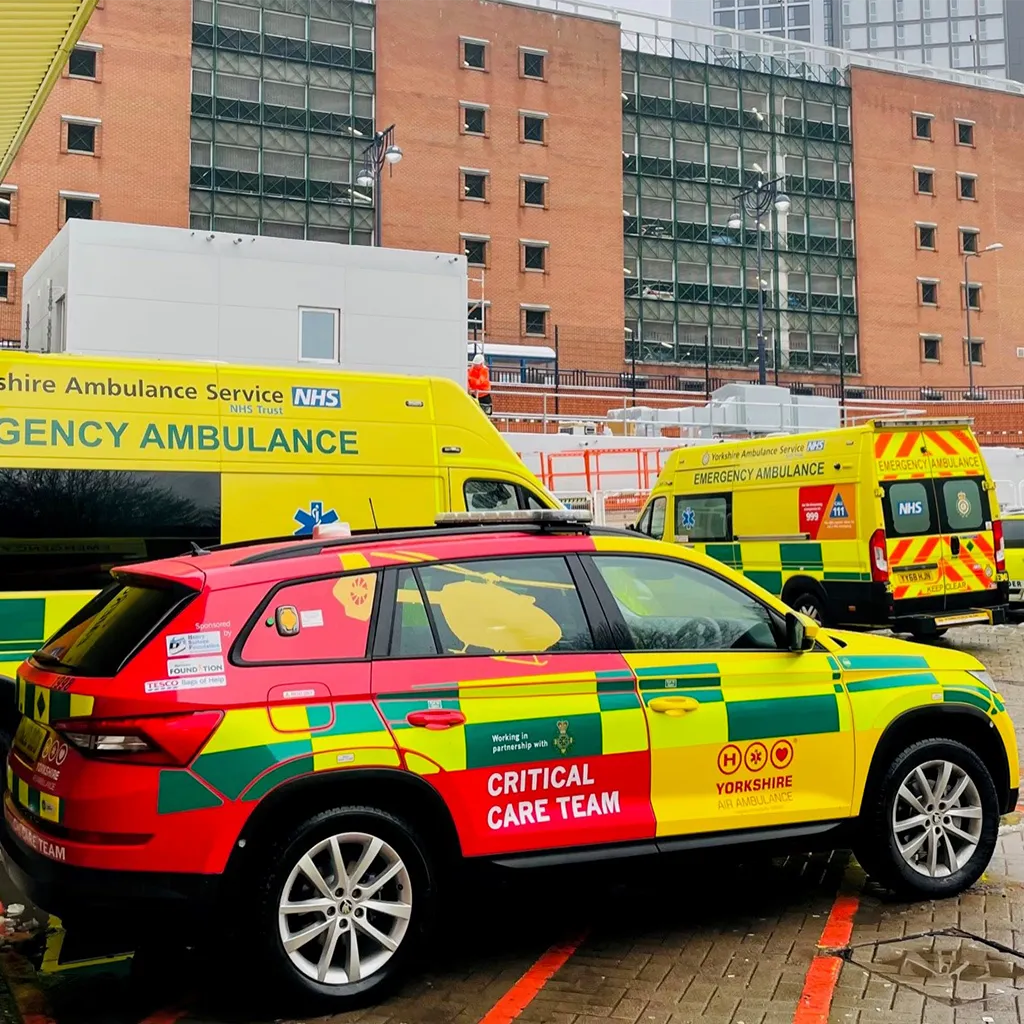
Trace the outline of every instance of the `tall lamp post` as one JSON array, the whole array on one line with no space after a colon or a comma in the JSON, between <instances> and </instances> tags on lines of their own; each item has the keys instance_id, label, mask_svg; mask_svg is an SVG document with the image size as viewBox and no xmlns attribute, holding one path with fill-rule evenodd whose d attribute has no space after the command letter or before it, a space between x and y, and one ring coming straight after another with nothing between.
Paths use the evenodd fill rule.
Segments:
<instances>
[{"instance_id":1,"label":"tall lamp post","mask_svg":"<svg viewBox=\"0 0 1024 1024\"><path fill-rule=\"evenodd\" d=\"M971 311L970 299L969 258L978 257L988 252L998 251L1004 248L1003 243L995 242L978 251L971 251L964 254L964 296L966 323L966 351L969 375L969 386L968 397L970 401L975 399L973 361L973 352L970 315Z\"/></svg>"},{"instance_id":2,"label":"tall lamp post","mask_svg":"<svg viewBox=\"0 0 1024 1024\"><path fill-rule=\"evenodd\" d=\"M374 246L382 246L382 205L381 186L382 172L385 165L391 167L402 160L403 152L394 142L395 124L375 133L372 140L363 153L363 164L356 178L356 183L359 187L372 190L375 209L375 223L373 239Z\"/></svg>"},{"instance_id":3,"label":"tall lamp post","mask_svg":"<svg viewBox=\"0 0 1024 1024\"><path fill-rule=\"evenodd\" d=\"M758 236L756 249L758 290L758 380L761 385L767 384L765 335L764 328L764 288L762 281L763 240L762 231L767 229L760 219L774 207L777 213L787 214L791 207L790 199L780 188L783 177L767 181L762 178L763 171L755 164L753 169L759 174L756 184L736 194L737 208L729 218L728 227L734 231L744 226L744 212L753 218Z\"/></svg>"}]
</instances>

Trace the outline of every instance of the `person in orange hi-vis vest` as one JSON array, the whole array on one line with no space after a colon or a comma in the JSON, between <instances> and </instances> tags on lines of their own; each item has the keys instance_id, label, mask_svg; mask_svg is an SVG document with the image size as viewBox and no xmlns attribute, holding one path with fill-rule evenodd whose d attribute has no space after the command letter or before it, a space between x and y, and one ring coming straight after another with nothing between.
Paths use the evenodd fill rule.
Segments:
<instances>
[{"instance_id":1,"label":"person in orange hi-vis vest","mask_svg":"<svg viewBox=\"0 0 1024 1024\"><path fill-rule=\"evenodd\" d=\"M478 354L473 357L468 374L468 391L471 397L475 397L486 415L491 415L492 409L492 401L490 391L490 380L489 371L482 354Z\"/></svg>"}]
</instances>

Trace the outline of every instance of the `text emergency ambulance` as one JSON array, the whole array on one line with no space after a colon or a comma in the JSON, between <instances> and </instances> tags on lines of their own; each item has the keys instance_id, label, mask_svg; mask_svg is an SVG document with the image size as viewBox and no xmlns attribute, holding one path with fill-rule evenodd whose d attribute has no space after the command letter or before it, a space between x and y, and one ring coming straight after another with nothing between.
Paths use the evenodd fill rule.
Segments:
<instances>
[{"instance_id":1,"label":"text emergency ambulance","mask_svg":"<svg viewBox=\"0 0 1024 1024\"><path fill-rule=\"evenodd\" d=\"M450 380L342 372L305 367L279 368L0 351L0 676L13 677L17 665L109 580L109 567L256 537L304 536L319 524L349 523L353 531L430 525L443 511L546 508L557 505L462 388Z\"/></svg>"},{"instance_id":2,"label":"text emergency ambulance","mask_svg":"<svg viewBox=\"0 0 1024 1024\"><path fill-rule=\"evenodd\" d=\"M816 433L678 449L671 454L635 527L644 534L694 546L744 574L803 613L823 623L894 629L920 637L939 636L952 626L1005 621L1008 585L995 487L967 420L934 419L926 420L876 420L857 426Z\"/></svg>"}]
</instances>

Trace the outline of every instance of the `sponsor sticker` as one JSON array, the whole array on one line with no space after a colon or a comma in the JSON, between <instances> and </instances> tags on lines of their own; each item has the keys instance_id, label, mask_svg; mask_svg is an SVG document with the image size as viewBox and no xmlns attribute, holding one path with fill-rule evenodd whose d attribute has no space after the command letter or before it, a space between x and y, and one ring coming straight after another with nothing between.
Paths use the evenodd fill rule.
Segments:
<instances>
[{"instance_id":1,"label":"sponsor sticker","mask_svg":"<svg viewBox=\"0 0 1024 1024\"><path fill-rule=\"evenodd\" d=\"M169 635L166 639L166 650L168 658L221 653L221 633L217 631L204 631L190 633Z\"/></svg>"},{"instance_id":2,"label":"sponsor sticker","mask_svg":"<svg viewBox=\"0 0 1024 1024\"><path fill-rule=\"evenodd\" d=\"M168 659L166 669L168 677L176 677L195 676L215 674L224 672L224 660L222 656L212 657L194 657L174 659Z\"/></svg>"},{"instance_id":3,"label":"sponsor sticker","mask_svg":"<svg viewBox=\"0 0 1024 1024\"><path fill-rule=\"evenodd\" d=\"M144 690L147 694L222 687L227 685L226 675L203 675L144 682Z\"/></svg>"},{"instance_id":4,"label":"sponsor sticker","mask_svg":"<svg viewBox=\"0 0 1024 1024\"><path fill-rule=\"evenodd\" d=\"M309 610L300 610L300 624L302 628L322 627L324 623L323 613L322 609L313 609Z\"/></svg>"}]
</instances>

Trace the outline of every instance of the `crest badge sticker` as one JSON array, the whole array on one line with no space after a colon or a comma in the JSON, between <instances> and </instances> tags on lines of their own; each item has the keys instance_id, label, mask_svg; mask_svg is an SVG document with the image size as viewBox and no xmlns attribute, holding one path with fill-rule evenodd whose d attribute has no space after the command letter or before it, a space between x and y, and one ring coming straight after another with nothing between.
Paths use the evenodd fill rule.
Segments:
<instances>
[{"instance_id":1,"label":"crest badge sticker","mask_svg":"<svg viewBox=\"0 0 1024 1024\"><path fill-rule=\"evenodd\" d=\"M567 720L560 720L556 722L557 734L553 741L553 745L563 756L567 754L574 742L574 738L568 733L569 723Z\"/></svg>"},{"instance_id":2,"label":"crest badge sticker","mask_svg":"<svg viewBox=\"0 0 1024 1024\"><path fill-rule=\"evenodd\" d=\"M957 494L956 507L957 512L962 518L966 518L970 515L972 506L965 492L960 490Z\"/></svg>"}]
</instances>

